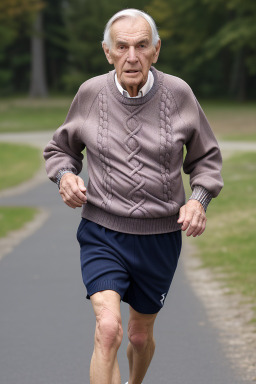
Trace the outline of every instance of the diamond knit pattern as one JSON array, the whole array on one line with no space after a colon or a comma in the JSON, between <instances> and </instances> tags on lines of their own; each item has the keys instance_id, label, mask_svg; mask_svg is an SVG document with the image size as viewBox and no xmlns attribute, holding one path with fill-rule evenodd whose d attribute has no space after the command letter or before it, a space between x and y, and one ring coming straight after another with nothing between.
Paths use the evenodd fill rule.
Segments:
<instances>
[{"instance_id":1,"label":"diamond knit pattern","mask_svg":"<svg viewBox=\"0 0 256 384\"><path fill-rule=\"evenodd\" d=\"M125 140L125 146L128 153L127 161L131 171L129 174L132 187L127 197L134 204L129 210L129 215L134 217L141 217L142 214L145 215L148 213L143 206L146 199L145 195L145 191L143 188L145 184L145 179L140 173L143 166L139 155L141 150L141 146L139 140L137 136L141 129L142 125L138 120L136 116L137 111L128 116L126 120L126 127L128 134Z\"/></svg>"},{"instance_id":2,"label":"diamond knit pattern","mask_svg":"<svg viewBox=\"0 0 256 384\"><path fill-rule=\"evenodd\" d=\"M112 189L111 166L109 158L108 133L108 112L107 97L103 90L99 95L99 103L100 119L97 138L99 153L99 157L102 165L102 169L103 175L102 174L103 185L106 192L105 198L102 203L102 208L106 208L110 206L113 196Z\"/></svg>"},{"instance_id":3,"label":"diamond knit pattern","mask_svg":"<svg viewBox=\"0 0 256 384\"><path fill-rule=\"evenodd\" d=\"M171 96L167 89L163 86L163 92L161 96L160 109L160 166L163 183L163 191L164 201L168 202L172 202L172 183L170 175L171 161L171 155L170 150L173 144L173 132L170 120L171 108Z\"/></svg>"}]
</instances>

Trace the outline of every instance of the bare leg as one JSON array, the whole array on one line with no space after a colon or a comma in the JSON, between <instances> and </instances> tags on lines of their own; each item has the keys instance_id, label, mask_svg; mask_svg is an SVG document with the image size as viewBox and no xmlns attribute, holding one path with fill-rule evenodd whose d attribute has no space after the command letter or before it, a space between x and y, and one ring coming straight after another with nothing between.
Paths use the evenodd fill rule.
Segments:
<instances>
[{"instance_id":1,"label":"bare leg","mask_svg":"<svg viewBox=\"0 0 256 384\"><path fill-rule=\"evenodd\" d=\"M120 384L121 382L121 377L120 373L119 366L117 358L116 357L113 369L112 382L111 384Z\"/></svg>"},{"instance_id":2,"label":"bare leg","mask_svg":"<svg viewBox=\"0 0 256 384\"><path fill-rule=\"evenodd\" d=\"M154 322L156 318L157 314L149 315L140 314L130 307L130 316L128 328L128 335L130 342L127 349L127 355L129 362L129 370L130 374L129 379L129 384L141 384L149 366L153 356L155 348L155 342L153 336L153 330Z\"/></svg>"},{"instance_id":3,"label":"bare leg","mask_svg":"<svg viewBox=\"0 0 256 384\"><path fill-rule=\"evenodd\" d=\"M94 345L94 349L91 362L90 373L90 384L121 384L120 374L117 359L117 352L122 340L123 333L122 329L120 309L120 295L114 291L102 291L91 296L91 299L96 318L95 340Z\"/></svg>"}]
</instances>

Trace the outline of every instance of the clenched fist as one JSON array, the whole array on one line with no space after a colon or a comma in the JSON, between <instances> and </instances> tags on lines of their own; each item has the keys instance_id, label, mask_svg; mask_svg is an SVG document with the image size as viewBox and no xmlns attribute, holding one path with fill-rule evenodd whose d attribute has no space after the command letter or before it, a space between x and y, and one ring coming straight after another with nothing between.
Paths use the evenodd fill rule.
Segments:
<instances>
[{"instance_id":1,"label":"clenched fist","mask_svg":"<svg viewBox=\"0 0 256 384\"><path fill-rule=\"evenodd\" d=\"M200 236L204 231L206 227L206 222L207 220L206 215L204 209L202 205L199 201L195 200L189 200L185 205L180 208L180 213L179 218L177 222L181 224L182 224L181 230L186 231L187 229L187 236L191 236L192 235L193 237Z\"/></svg>"},{"instance_id":2,"label":"clenched fist","mask_svg":"<svg viewBox=\"0 0 256 384\"><path fill-rule=\"evenodd\" d=\"M84 184L84 181L80 177L75 175L72 173L65 173L62 177L60 183L60 187L59 192L64 202L70 207L74 209L77 207L80 207L87 202L86 193L86 188Z\"/></svg>"}]
</instances>

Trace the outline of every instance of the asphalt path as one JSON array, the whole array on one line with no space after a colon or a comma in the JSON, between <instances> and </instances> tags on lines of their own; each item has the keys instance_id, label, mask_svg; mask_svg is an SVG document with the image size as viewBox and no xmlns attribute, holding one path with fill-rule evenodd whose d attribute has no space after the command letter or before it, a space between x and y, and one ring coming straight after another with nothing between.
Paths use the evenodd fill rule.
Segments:
<instances>
[{"instance_id":1,"label":"asphalt path","mask_svg":"<svg viewBox=\"0 0 256 384\"><path fill-rule=\"evenodd\" d=\"M89 383L89 365L93 347L94 325L94 317L90 302L85 298L86 294L80 274L79 248L76 239L76 230L80 221L80 210L73 210L65 206L62 202L56 186L50 182L44 182L16 196L5 196L0 199L0 205L14 205L39 206L50 211L50 216L40 229L24 240L0 261L0 384L74 384ZM244 382L225 355L218 331L212 327L202 303L195 295L183 271L182 258L187 257L185 245L171 290L165 302L165 306L158 316L155 327L156 353L144 382L146 384L166 383L177 384L240 384ZM119 361L123 384L128 380L128 366L126 358L127 337L126 332L119 353ZM128 314L128 306L122 303L122 312L123 328L127 330Z\"/></svg>"}]
</instances>

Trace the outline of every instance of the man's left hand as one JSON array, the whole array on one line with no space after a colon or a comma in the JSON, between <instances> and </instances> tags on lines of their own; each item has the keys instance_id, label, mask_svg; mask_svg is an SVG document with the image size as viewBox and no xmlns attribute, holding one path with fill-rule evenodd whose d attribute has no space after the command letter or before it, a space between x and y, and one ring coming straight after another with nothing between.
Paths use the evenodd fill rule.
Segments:
<instances>
[{"instance_id":1,"label":"man's left hand","mask_svg":"<svg viewBox=\"0 0 256 384\"><path fill-rule=\"evenodd\" d=\"M181 227L182 231L187 231L187 236L191 236L192 235L193 237L200 236L204 231L206 227L206 222L207 220L206 215L204 209L202 205L199 201L195 200L189 200L185 205L180 208L180 211L179 218L177 222L183 226Z\"/></svg>"}]
</instances>

